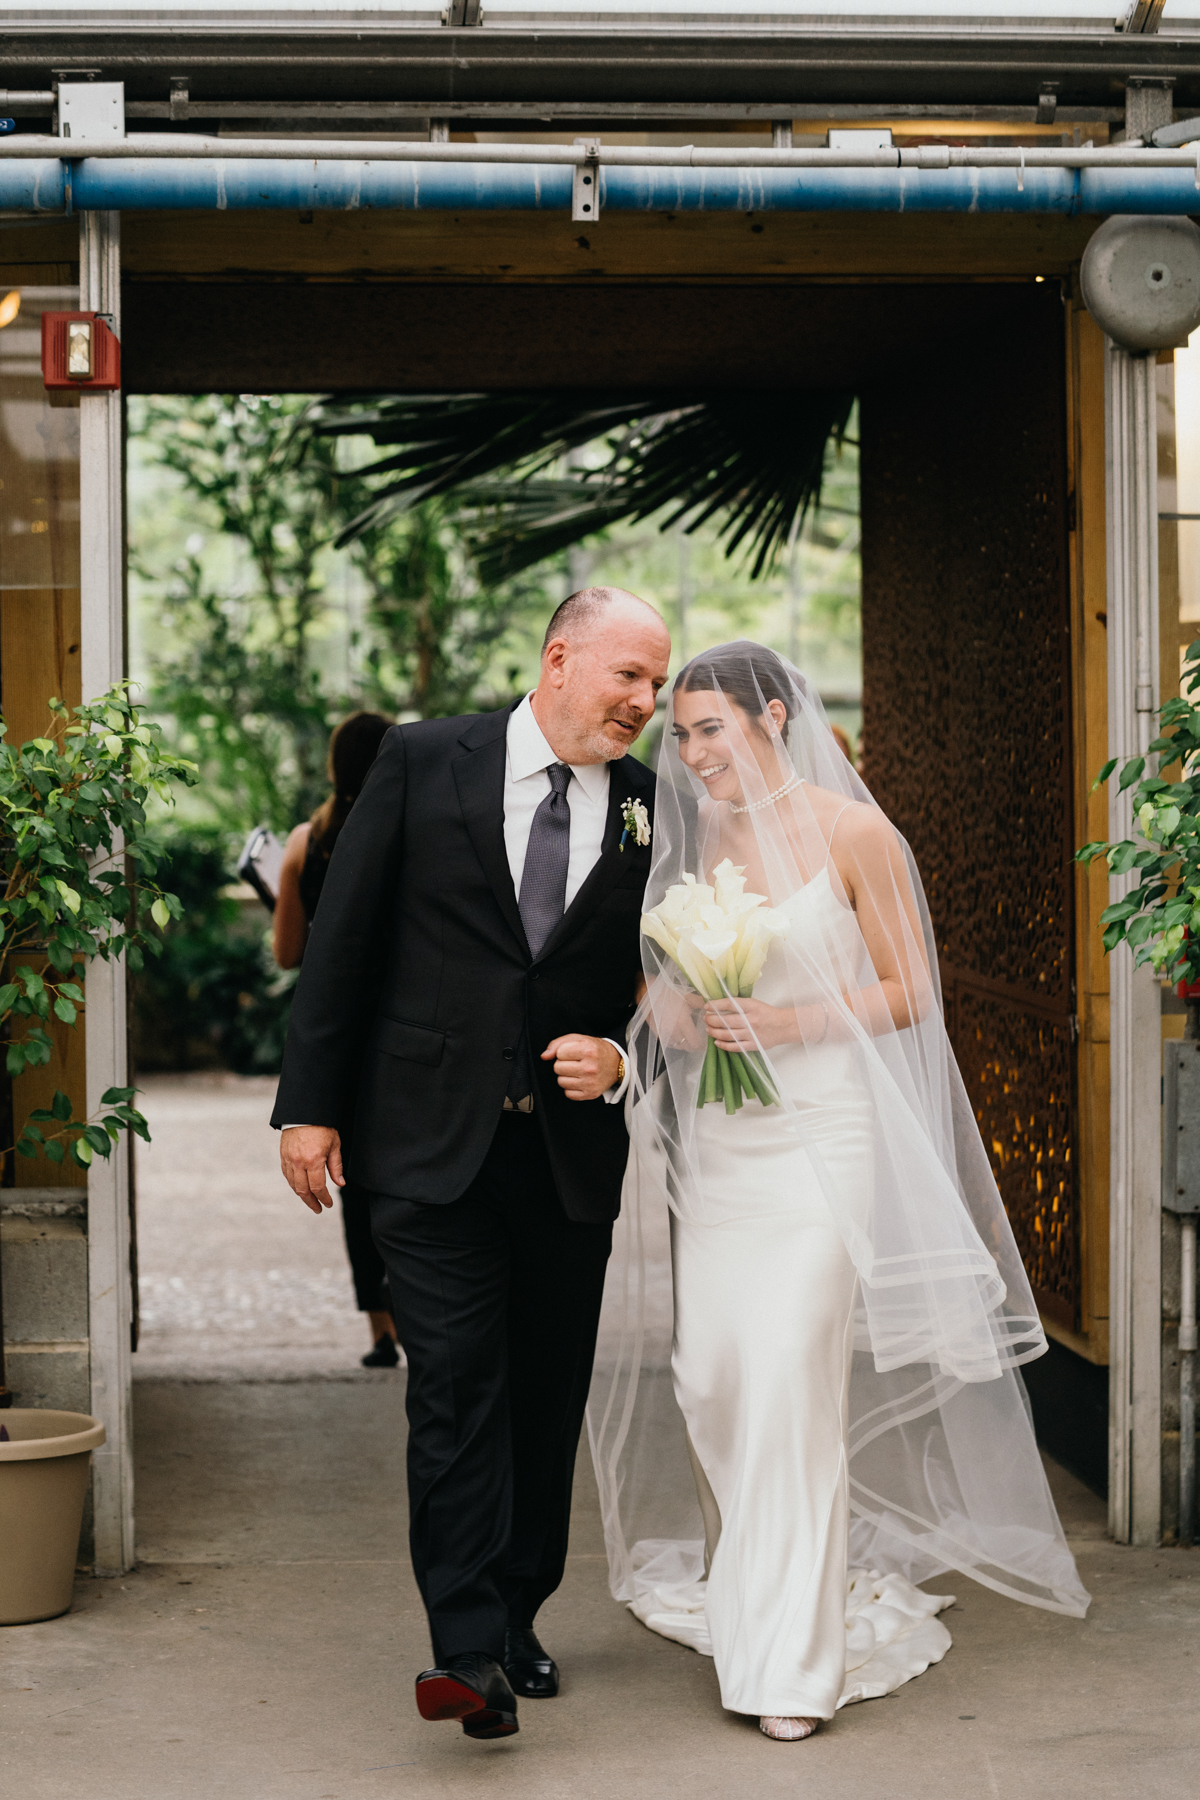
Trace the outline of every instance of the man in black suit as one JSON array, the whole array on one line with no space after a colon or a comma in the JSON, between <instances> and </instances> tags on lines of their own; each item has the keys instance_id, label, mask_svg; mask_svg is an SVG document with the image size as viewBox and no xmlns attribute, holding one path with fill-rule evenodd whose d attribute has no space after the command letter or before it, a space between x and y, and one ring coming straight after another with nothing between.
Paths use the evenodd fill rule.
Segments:
<instances>
[{"instance_id":1,"label":"man in black suit","mask_svg":"<svg viewBox=\"0 0 1200 1800\"><path fill-rule=\"evenodd\" d=\"M626 752L649 720L667 675L670 638L657 612L623 590L592 588L568 598L549 622L537 690L504 712L400 726L389 731L334 851L296 989L275 1113L285 1177L314 1213L332 1204L325 1178L342 1183L341 1135L352 1132L351 1174L366 1191L408 1365L410 1552L430 1622L435 1667L417 1677L417 1705L426 1719L457 1718L474 1738L516 1732L516 1697L557 1693L558 1670L533 1633L534 1614L563 1578L574 1464L593 1359L604 1274L629 1146L623 1120L624 1036L640 973L639 923L649 865L654 776Z\"/></svg>"}]
</instances>

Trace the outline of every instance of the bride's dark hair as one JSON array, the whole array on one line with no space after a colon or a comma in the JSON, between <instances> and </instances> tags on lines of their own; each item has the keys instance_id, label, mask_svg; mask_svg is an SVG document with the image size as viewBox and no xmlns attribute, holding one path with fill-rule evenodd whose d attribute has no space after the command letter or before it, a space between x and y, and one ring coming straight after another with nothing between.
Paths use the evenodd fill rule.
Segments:
<instances>
[{"instance_id":1,"label":"bride's dark hair","mask_svg":"<svg viewBox=\"0 0 1200 1800\"><path fill-rule=\"evenodd\" d=\"M798 713L797 689L804 694L803 678L789 669L773 650L743 640L700 654L681 670L672 686L675 692L721 692L753 721L759 720L771 700L778 700L784 707L789 722ZM786 744L789 729L785 723L781 735Z\"/></svg>"}]
</instances>

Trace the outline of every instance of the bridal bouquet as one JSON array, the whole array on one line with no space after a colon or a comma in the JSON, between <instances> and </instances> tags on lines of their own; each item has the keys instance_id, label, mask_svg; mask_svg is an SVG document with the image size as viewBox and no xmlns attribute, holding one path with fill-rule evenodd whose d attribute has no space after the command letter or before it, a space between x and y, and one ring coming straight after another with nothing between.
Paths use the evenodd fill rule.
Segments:
<instances>
[{"instance_id":1,"label":"bridal bouquet","mask_svg":"<svg viewBox=\"0 0 1200 1800\"><path fill-rule=\"evenodd\" d=\"M659 945L681 970L695 991L709 999L750 997L773 939L786 935L790 921L784 912L768 907L765 896L744 892L745 872L726 859L716 868L712 887L685 873L681 884L671 886L659 906L641 917L641 932ZM729 1115L742 1107L743 1097L756 1098L764 1105L778 1104L779 1098L761 1052L725 1052L709 1037L699 1084L697 1108L721 1099Z\"/></svg>"}]
</instances>

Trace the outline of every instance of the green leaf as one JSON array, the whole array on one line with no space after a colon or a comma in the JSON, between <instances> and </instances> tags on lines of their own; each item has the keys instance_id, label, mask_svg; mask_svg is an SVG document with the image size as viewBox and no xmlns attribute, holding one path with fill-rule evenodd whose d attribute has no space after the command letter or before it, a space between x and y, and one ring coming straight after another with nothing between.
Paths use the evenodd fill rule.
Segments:
<instances>
[{"instance_id":1,"label":"green leaf","mask_svg":"<svg viewBox=\"0 0 1200 1800\"><path fill-rule=\"evenodd\" d=\"M1102 939L1106 952L1110 952L1123 940L1125 927L1122 922L1116 922L1106 927L1102 934Z\"/></svg>"},{"instance_id":2,"label":"green leaf","mask_svg":"<svg viewBox=\"0 0 1200 1800\"><path fill-rule=\"evenodd\" d=\"M27 1123L22 1130L21 1136L40 1145L44 1143L44 1137L42 1132L33 1124Z\"/></svg>"},{"instance_id":3,"label":"green leaf","mask_svg":"<svg viewBox=\"0 0 1200 1800\"><path fill-rule=\"evenodd\" d=\"M1119 778L1119 791L1124 791L1141 777L1145 768L1145 757L1138 757L1126 763Z\"/></svg>"},{"instance_id":4,"label":"green leaf","mask_svg":"<svg viewBox=\"0 0 1200 1800\"><path fill-rule=\"evenodd\" d=\"M1127 919L1138 910L1138 905L1135 899L1128 898L1109 905L1100 915L1099 924L1104 925Z\"/></svg>"},{"instance_id":5,"label":"green leaf","mask_svg":"<svg viewBox=\"0 0 1200 1800\"><path fill-rule=\"evenodd\" d=\"M1155 929L1154 921L1148 914L1143 914L1130 922L1126 931L1126 941L1132 948L1145 943Z\"/></svg>"},{"instance_id":6,"label":"green leaf","mask_svg":"<svg viewBox=\"0 0 1200 1800\"><path fill-rule=\"evenodd\" d=\"M47 951L49 959L55 968L61 973L66 972L72 968L74 960L73 954L70 948L62 942L60 937L51 938L47 946Z\"/></svg>"},{"instance_id":7,"label":"green leaf","mask_svg":"<svg viewBox=\"0 0 1200 1800\"><path fill-rule=\"evenodd\" d=\"M1156 815L1155 824L1160 834L1164 839L1172 835L1179 825L1181 817L1180 809L1176 806L1170 805L1160 809Z\"/></svg>"},{"instance_id":8,"label":"green leaf","mask_svg":"<svg viewBox=\"0 0 1200 1800\"><path fill-rule=\"evenodd\" d=\"M1097 775L1092 785L1092 792L1107 782L1116 766L1118 758L1113 758L1106 762Z\"/></svg>"},{"instance_id":9,"label":"green leaf","mask_svg":"<svg viewBox=\"0 0 1200 1800\"><path fill-rule=\"evenodd\" d=\"M1110 869L1113 874L1124 874L1136 865L1140 853L1136 844L1128 841L1117 846L1114 852L1110 854L1109 863Z\"/></svg>"},{"instance_id":10,"label":"green leaf","mask_svg":"<svg viewBox=\"0 0 1200 1800\"><path fill-rule=\"evenodd\" d=\"M6 1069L9 1076L15 1078L24 1072L27 1059L24 1047L18 1044L10 1044L7 1049L6 1056Z\"/></svg>"},{"instance_id":11,"label":"green leaf","mask_svg":"<svg viewBox=\"0 0 1200 1800\"><path fill-rule=\"evenodd\" d=\"M125 1087L121 1088L113 1087L108 1089L102 1094L100 1104L107 1106L130 1100L135 1096L138 1090L133 1087Z\"/></svg>"},{"instance_id":12,"label":"green leaf","mask_svg":"<svg viewBox=\"0 0 1200 1800\"><path fill-rule=\"evenodd\" d=\"M71 1144L71 1153L74 1159L80 1166L85 1168L89 1167L93 1160L94 1154L92 1147L85 1139L78 1139Z\"/></svg>"},{"instance_id":13,"label":"green leaf","mask_svg":"<svg viewBox=\"0 0 1200 1800\"><path fill-rule=\"evenodd\" d=\"M65 1150L61 1139L55 1139L45 1144L45 1156L54 1163L61 1163L64 1158Z\"/></svg>"},{"instance_id":14,"label":"green leaf","mask_svg":"<svg viewBox=\"0 0 1200 1800\"><path fill-rule=\"evenodd\" d=\"M51 1104L52 1116L58 1121L64 1123L70 1121L72 1114L72 1102L66 1094L59 1090L54 1095Z\"/></svg>"},{"instance_id":15,"label":"green leaf","mask_svg":"<svg viewBox=\"0 0 1200 1800\"><path fill-rule=\"evenodd\" d=\"M27 1158L34 1158L38 1153L38 1146L23 1137L16 1142L15 1148L17 1153Z\"/></svg>"},{"instance_id":16,"label":"green leaf","mask_svg":"<svg viewBox=\"0 0 1200 1800\"><path fill-rule=\"evenodd\" d=\"M1190 919L1194 908L1191 899L1178 899L1168 903L1162 910L1162 922L1168 927L1178 924L1186 924Z\"/></svg>"},{"instance_id":17,"label":"green leaf","mask_svg":"<svg viewBox=\"0 0 1200 1800\"><path fill-rule=\"evenodd\" d=\"M161 896L152 903L151 914L154 921L160 928L165 928L171 920L171 910L165 899Z\"/></svg>"},{"instance_id":18,"label":"green leaf","mask_svg":"<svg viewBox=\"0 0 1200 1800\"><path fill-rule=\"evenodd\" d=\"M10 1011L20 995L20 990L16 983L7 983L0 987L0 1018Z\"/></svg>"},{"instance_id":19,"label":"green leaf","mask_svg":"<svg viewBox=\"0 0 1200 1800\"><path fill-rule=\"evenodd\" d=\"M54 1012L61 1021L69 1025L74 1025L78 1016L77 1007L65 998L60 996L54 1000Z\"/></svg>"},{"instance_id":20,"label":"green leaf","mask_svg":"<svg viewBox=\"0 0 1200 1800\"><path fill-rule=\"evenodd\" d=\"M77 1002L83 1003L84 998L83 990L76 984L72 982L64 982L59 985L59 993Z\"/></svg>"},{"instance_id":21,"label":"green leaf","mask_svg":"<svg viewBox=\"0 0 1200 1800\"><path fill-rule=\"evenodd\" d=\"M100 1124L89 1123L84 1127L82 1135L97 1153L107 1157L111 1151L111 1140L106 1132Z\"/></svg>"}]
</instances>

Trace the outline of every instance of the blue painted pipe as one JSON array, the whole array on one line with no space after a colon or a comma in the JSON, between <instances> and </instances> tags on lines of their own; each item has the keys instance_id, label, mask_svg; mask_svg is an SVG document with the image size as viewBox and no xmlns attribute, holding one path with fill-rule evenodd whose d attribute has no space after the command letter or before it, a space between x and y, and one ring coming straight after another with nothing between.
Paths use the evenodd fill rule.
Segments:
<instances>
[{"instance_id":1,"label":"blue painted pipe","mask_svg":"<svg viewBox=\"0 0 1200 1800\"><path fill-rule=\"evenodd\" d=\"M352 161L101 158L78 161L0 159L0 209L39 213L69 210L541 210L570 213L571 169L564 165ZM821 211L1106 214L1200 212L1200 190L1192 169L1025 169L1022 188L1016 169L809 168L789 169L724 169L608 166L601 169L601 210L668 212L715 211Z\"/></svg>"}]
</instances>

